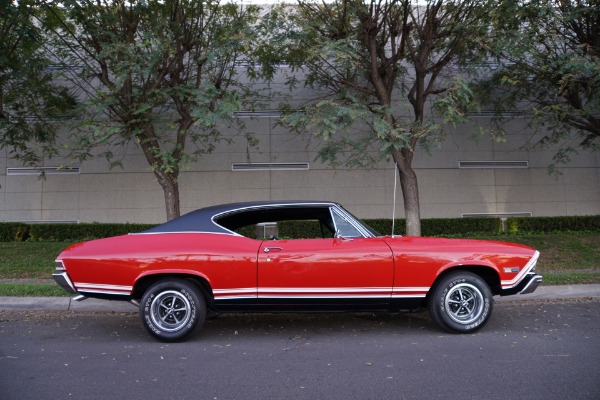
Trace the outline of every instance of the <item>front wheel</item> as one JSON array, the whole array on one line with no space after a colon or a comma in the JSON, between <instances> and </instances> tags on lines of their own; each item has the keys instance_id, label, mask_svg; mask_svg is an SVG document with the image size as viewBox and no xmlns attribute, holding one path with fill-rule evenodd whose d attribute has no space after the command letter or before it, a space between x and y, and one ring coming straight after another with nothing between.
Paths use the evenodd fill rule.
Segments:
<instances>
[{"instance_id":1,"label":"front wheel","mask_svg":"<svg viewBox=\"0 0 600 400\"><path fill-rule=\"evenodd\" d=\"M483 327L488 321L493 309L493 297L489 288L485 281L475 274L463 271L459 271L448 275L435 285L428 305L431 318L442 328L453 333L471 333Z\"/></svg>"},{"instance_id":2,"label":"front wheel","mask_svg":"<svg viewBox=\"0 0 600 400\"><path fill-rule=\"evenodd\" d=\"M203 297L192 283L178 279L160 281L154 284L145 292L140 305L140 316L144 326L152 336L163 341L182 341L196 331L204 322L206 315L206 305Z\"/></svg>"}]
</instances>

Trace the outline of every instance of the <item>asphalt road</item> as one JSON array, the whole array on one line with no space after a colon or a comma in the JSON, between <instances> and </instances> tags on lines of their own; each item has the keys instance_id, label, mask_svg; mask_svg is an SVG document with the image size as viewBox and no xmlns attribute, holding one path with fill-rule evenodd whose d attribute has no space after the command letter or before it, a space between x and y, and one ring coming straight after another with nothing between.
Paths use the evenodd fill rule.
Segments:
<instances>
[{"instance_id":1,"label":"asphalt road","mask_svg":"<svg viewBox=\"0 0 600 400\"><path fill-rule=\"evenodd\" d=\"M438 331L426 313L406 315L339 314L307 315L230 315L207 321L206 326L187 342L174 344L155 342L143 329L136 313L108 313L40 311L0 311L0 399L192 399L562 399L600 399L600 304L598 300L583 299L574 301L544 301L497 303L490 323L480 332L470 335L451 335Z\"/></svg>"}]
</instances>

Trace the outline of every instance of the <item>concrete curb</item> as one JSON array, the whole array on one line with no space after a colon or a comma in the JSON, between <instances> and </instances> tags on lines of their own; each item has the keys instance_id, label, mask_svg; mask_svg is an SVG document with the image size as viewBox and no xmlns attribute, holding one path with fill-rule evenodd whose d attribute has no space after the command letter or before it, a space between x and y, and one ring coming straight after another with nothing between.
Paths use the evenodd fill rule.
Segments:
<instances>
[{"instance_id":1,"label":"concrete curb","mask_svg":"<svg viewBox=\"0 0 600 400\"><path fill-rule=\"evenodd\" d=\"M124 301L115 301L95 299L87 299L83 301L75 301L67 297L0 297L0 310L19 311L72 311L91 312L95 311L100 312L135 312L139 309L131 303Z\"/></svg>"},{"instance_id":2,"label":"concrete curb","mask_svg":"<svg viewBox=\"0 0 600 400\"><path fill-rule=\"evenodd\" d=\"M537 288L535 292L529 294L508 296L503 297L497 296L494 298L496 302L538 300L554 300L577 298L584 298L588 297L595 298L600 298L600 284L561 285L545 286L542 284Z\"/></svg>"},{"instance_id":3,"label":"concrete curb","mask_svg":"<svg viewBox=\"0 0 600 400\"><path fill-rule=\"evenodd\" d=\"M74 301L70 298L62 297L0 297L0 311L68 311L91 312L135 312L139 309L129 302L92 299L87 299L83 301ZM523 295L518 295L502 297L498 296L495 297L495 302L502 302L519 301L582 298L600 298L600 284L584 284L578 285L539 286L534 293Z\"/></svg>"}]
</instances>

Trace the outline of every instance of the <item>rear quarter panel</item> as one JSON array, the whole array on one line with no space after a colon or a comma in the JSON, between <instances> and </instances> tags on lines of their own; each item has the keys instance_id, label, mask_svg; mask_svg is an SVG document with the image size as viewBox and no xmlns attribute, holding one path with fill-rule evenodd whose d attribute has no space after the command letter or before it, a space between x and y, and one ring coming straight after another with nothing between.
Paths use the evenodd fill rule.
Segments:
<instances>
[{"instance_id":1,"label":"rear quarter panel","mask_svg":"<svg viewBox=\"0 0 600 400\"><path fill-rule=\"evenodd\" d=\"M166 273L181 273L197 275L206 279L213 288L256 287L257 271L257 252L261 242L252 239L230 235L195 233L170 233L168 234L153 234L129 235L97 240L76 244L68 248L59 255L58 259L62 260L69 275L77 288L80 284L98 284L128 286L133 286L137 280L148 275Z\"/></svg>"}]
</instances>

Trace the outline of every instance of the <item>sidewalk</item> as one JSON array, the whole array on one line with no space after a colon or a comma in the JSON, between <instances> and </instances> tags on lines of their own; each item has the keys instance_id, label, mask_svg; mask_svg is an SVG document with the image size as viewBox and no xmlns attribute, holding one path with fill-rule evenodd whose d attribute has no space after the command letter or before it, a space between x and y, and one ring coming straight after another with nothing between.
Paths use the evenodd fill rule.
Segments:
<instances>
[{"instance_id":1,"label":"sidewalk","mask_svg":"<svg viewBox=\"0 0 600 400\"><path fill-rule=\"evenodd\" d=\"M66 297L0 297L0 311L5 310L37 311L41 310L56 311L104 312L136 312L139 308L128 302L122 301L114 301L94 299L87 299L83 301L74 301L70 298ZM503 297L495 296L495 302L501 302L554 299L555 300L577 298L596 298L600 301L600 284L588 284L586 285L571 285L549 286L540 285L534 293L523 295L516 295Z\"/></svg>"}]
</instances>

